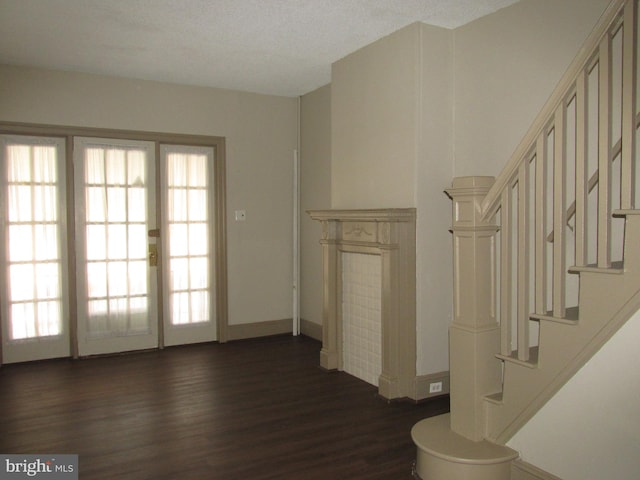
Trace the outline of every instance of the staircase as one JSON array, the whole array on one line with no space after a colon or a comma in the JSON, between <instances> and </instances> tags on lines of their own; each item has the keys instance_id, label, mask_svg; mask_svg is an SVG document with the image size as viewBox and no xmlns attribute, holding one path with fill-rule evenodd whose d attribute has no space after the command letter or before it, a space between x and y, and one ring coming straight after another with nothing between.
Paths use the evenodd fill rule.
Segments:
<instances>
[{"instance_id":1,"label":"staircase","mask_svg":"<svg viewBox=\"0 0 640 480\"><path fill-rule=\"evenodd\" d=\"M579 307L566 310L565 316L555 316L553 312L531 315L532 319L540 323L539 347L530 347L531 353L528 361L517 360L517 352L509 356L497 355L504 363L504 377L502 391L485 397L487 421L486 438L497 443L506 442L583 366L640 307L640 260L637 247L640 243L640 211L625 212L625 239L624 264L613 265L609 268L588 267L574 267L569 270L579 275L580 287Z\"/></svg>"},{"instance_id":2,"label":"staircase","mask_svg":"<svg viewBox=\"0 0 640 480\"><path fill-rule=\"evenodd\" d=\"M640 307L640 212L636 198L640 182L636 164L638 125L638 0L614 0L609 7L498 178L487 177L457 177L448 193L453 200L454 274L454 319L450 331L451 415L419 422L411 432L417 447L416 475L423 479L511 479L511 464L519 455L504 445L599 350Z\"/></svg>"}]
</instances>

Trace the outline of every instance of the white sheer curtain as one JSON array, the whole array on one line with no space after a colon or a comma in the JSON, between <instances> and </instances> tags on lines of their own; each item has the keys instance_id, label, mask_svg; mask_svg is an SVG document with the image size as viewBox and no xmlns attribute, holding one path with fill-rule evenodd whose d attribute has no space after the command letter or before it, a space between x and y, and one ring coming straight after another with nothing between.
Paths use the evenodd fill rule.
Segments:
<instances>
[{"instance_id":1,"label":"white sheer curtain","mask_svg":"<svg viewBox=\"0 0 640 480\"><path fill-rule=\"evenodd\" d=\"M208 206L209 184L209 155L187 147L165 147L165 156L167 204L166 221L169 233L168 237L169 277L169 311L171 325L180 325L211 322L210 301L209 211Z\"/></svg>"},{"instance_id":2,"label":"white sheer curtain","mask_svg":"<svg viewBox=\"0 0 640 480\"><path fill-rule=\"evenodd\" d=\"M148 299L149 290L146 252L147 238L147 154L143 149L104 145L87 145L84 151L85 246L86 254L87 332L90 337L132 335L149 332Z\"/></svg>"},{"instance_id":3,"label":"white sheer curtain","mask_svg":"<svg viewBox=\"0 0 640 480\"><path fill-rule=\"evenodd\" d=\"M59 162L64 162L60 142L52 144L43 139L19 140L2 138L3 156L2 188L6 203L3 219L4 248L2 262L5 273L6 296L3 300L3 310L8 317L8 327L9 341L37 340L61 335L63 331L63 286L62 248L64 231L59 210L60 206Z\"/></svg>"}]
</instances>

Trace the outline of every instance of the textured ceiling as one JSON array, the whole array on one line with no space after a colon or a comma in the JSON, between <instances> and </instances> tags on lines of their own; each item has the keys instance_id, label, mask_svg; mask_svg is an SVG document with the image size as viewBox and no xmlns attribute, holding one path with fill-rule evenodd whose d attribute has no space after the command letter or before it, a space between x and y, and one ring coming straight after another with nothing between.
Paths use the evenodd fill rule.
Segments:
<instances>
[{"instance_id":1,"label":"textured ceiling","mask_svg":"<svg viewBox=\"0 0 640 480\"><path fill-rule=\"evenodd\" d=\"M301 95L330 82L331 63L380 38L416 21L453 29L520 0L0 0L0 63L69 70L289 96Z\"/></svg>"}]
</instances>

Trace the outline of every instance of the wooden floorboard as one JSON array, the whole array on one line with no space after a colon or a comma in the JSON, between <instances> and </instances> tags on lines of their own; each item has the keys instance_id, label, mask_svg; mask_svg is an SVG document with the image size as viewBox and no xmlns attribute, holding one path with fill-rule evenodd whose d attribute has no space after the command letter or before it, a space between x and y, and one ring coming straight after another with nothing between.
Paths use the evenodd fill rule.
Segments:
<instances>
[{"instance_id":1,"label":"wooden floorboard","mask_svg":"<svg viewBox=\"0 0 640 480\"><path fill-rule=\"evenodd\" d=\"M320 343L305 337L280 336L220 344L207 344L168 348L164 350L74 361L61 360L2 366L0 370L0 454L79 454L80 479L334 479L411 479L411 465L416 455L409 431L418 420L449 411L447 396L417 404L407 401L390 403L379 397L376 388L345 373L328 373L318 368Z\"/></svg>"}]
</instances>

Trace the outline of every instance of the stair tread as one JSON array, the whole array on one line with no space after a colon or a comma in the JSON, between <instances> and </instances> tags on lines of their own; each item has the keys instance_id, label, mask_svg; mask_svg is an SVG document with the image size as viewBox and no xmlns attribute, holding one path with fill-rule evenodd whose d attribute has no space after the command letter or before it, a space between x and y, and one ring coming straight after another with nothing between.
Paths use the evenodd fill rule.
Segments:
<instances>
[{"instance_id":1,"label":"stair tread","mask_svg":"<svg viewBox=\"0 0 640 480\"><path fill-rule=\"evenodd\" d=\"M573 307L567 307L565 311L565 315L562 317L555 316L553 311L549 311L543 314L532 313L530 316L532 319L549 321L571 325L577 324L579 319L579 307L575 306Z\"/></svg>"},{"instance_id":2,"label":"stair tread","mask_svg":"<svg viewBox=\"0 0 640 480\"><path fill-rule=\"evenodd\" d=\"M617 209L612 212L613 216L623 216L640 215L640 210L636 209Z\"/></svg>"},{"instance_id":3,"label":"stair tread","mask_svg":"<svg viewBox=\"0 0 640 480\"><path fill-rule=\"evenodd\" d=\"M530 368L536 368L538 361L538 356L539 348L536 346L529 348L529 360L522 360L518 358L518 353L516 350L509 355L497 354L496 357L502 360L506 361Z\"/></svg>"},{"instance_id":4,"label":"stair tread","mask_svg":"<svg viewBox=\"0 0 640 480\"><path fill-rule=\"evenodd\" d=\"M568 269L569 273L574 273L589 272L611 274L620 274L624 273L624 261L615 261L611 263L611 267L599 267L595 264L591 264L583 266L573 266Z\"/></svg>"}]
</instances>

